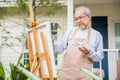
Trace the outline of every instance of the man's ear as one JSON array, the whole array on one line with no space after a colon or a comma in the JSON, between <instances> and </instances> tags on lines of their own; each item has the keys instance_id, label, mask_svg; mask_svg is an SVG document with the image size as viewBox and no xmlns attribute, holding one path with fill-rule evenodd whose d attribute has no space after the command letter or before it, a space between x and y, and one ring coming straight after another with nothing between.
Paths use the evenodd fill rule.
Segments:
<instances>
[{"instance_id":1,"label":"man's ear","mask_svg":"<svg viewBox=\"0 0 120 80\"><path fill-rule=\"evenodd\" d=\"M89 20L91 20L91 15L88 15Z\"/></svg>"},{"instance_id":2,"label":"man's ear","mask_svg":"<svg viewBox=\"0 0 120 80\"><path fill-rule=\"evenodd\" d=\"M87 15L89 16L87 17L91 19L91 15Z\"/></svg>"}]
</instances>

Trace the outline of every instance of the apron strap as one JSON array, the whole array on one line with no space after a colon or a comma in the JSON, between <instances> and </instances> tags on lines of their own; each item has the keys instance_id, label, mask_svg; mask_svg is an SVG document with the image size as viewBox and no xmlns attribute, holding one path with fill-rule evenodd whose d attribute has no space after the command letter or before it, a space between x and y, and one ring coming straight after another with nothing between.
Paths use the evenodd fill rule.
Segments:
<instances>
[{"instance_id":1,"label":"apron strap","mask_svg":"<svg viewBox=\"0 0 120 80\"><path fill-rule=\"evenodd\" d=\"M88 28L88 34L87 39L89 43L90 40L91 28Z\"/></svg>"},{"instance_id":2,"label":"apron strap","mask_svg":"<svg viewBox=\"0 0 120 80\"><path fill-rule=\"evenodd\" d=\"M71 37L71 40L73 38L79 29L78 27L73 33Z\"/></svg>"}]
</instances>

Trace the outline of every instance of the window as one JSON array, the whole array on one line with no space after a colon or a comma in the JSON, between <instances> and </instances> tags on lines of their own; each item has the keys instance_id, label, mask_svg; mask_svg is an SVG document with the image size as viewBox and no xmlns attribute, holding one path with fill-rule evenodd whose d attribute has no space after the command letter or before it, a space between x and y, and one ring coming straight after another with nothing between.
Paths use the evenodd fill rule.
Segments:
<instances>
[{"instance_id":1,"label":"window","mask_svg":"<svg viewBox=\"0 0 120 80\"><path fill-rule=\"evenodd\" d=\"M120 23L115 23L115 44L117 49L120 49ZM120 53L119 51L118 57L120 57Z\"/></svg>"},{"instance_id":2,"label":"window","mask_svg":"<svg viewBox=\"0 0 120 80\"><path fill-rule=\"evenodd\" d=\"M51 33L54 38L54 40L57 40L58 31L58 27L59 29L60 27L58 23L51 23ZM56 66L57 64L57 63L58 59L57 61L58 56L58 52L54 52L55 62Z\"/></svg>"},{"instance_id":3,"label":"window","mask_svg":"<svg viewBox=\"0 0 120 80\"><path fill-rule=\"evenodd\" d=\"M25 52L24 55L24 65L30 64L29 63L29 59L28 52Z\"/></svg>"},{"instance_id":4,"label":"window","mask_svg":"<svg viewBox=\"0 0 120 80\"><path fill-rule=\"evenodd\" d=\"M25 49L24 56L24 60L23 61L24 65L28 65L29 63L29 59L28 50L27 43L27 39L26 37Z\"/></svg>"},{"instance_id":5,"label":"window","mask_svg":"<svg viewBox=\"0 0 120 80\"><path fill-rule=\"evenodd\" d=\"M23 61L24 65L28 65L29 64L29 60L28 49L27 41L27 37L26 36L25 47L24 56L24 60Z\"/></svg>"},{"instance_id":6,"label":"window","mask_svg":"<svg viewBox=\"0 0 120 80\"><path fill-rule=\"evenodd\" d=\"M55 40L57 40L57 36L58 32L57 31L59 27L58 23L51 23L51 33L53 36Z\"/></svg>"}]
</instances>

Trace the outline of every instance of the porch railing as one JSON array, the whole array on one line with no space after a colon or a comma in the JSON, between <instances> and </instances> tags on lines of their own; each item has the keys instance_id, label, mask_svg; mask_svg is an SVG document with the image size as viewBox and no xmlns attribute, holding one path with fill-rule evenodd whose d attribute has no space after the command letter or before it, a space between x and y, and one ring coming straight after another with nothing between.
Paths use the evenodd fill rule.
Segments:
<instances>
[{"instance_id":1,"label":"porch railing","mask_svg":"<svg viewBox=\"0 0 120 80\"><path fill-rule=\"evenodd\" d=\"M108 72L109 76L109 80L116 80L117 74L117 65L118 55L119 49L105 49L103 50L104 54L108 54L108 71L109 73ZM103 78L102 73L103 75L102 70L103 70L102 67L103 66L105 65L102 65L102 61L98 62L101 64L99 64L100 72L100 79L102 80L102 76ZM106 75L105 74L105 76L106 76Z\"/></svg>"}]
</instances>

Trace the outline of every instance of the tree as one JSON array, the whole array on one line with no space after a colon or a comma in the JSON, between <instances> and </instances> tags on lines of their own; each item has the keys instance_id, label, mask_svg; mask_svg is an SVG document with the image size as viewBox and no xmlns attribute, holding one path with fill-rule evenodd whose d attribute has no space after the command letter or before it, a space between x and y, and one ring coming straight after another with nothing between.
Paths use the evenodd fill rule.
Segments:
<instances>
[{"instance_id":1,"label":"tree","mask_svg":"<svg viewBox=\"0 0 120 80\"><path fill-rule=\"evenodd\" d=\"M10 8L8 7L0 7L0 19L3 19L5 15L6 16L8 14L10 15L8 12L11 12L11 14L13 15L14 14L18 14L23 13L27 15L29 15L29 4L31 3L33 6L35 15L34 16L34 17L36 21L36 17L35 17L37 12L36 9L39 8L43 9L46 11L41 11L40 15L41 14L45 14L46 16L53 17L56 12L61 9L62 9L63 4L61 3L57 3L58 0L30 0L32 1L28 0L16 0L16 5L14 6L14 10L12 12L10 10ZM5 35L0 36L2 37L2 43L0 47L4 45L9 46L7 47L11 47L15 45L16 44L12 43L8 42L10 43L6 42L11 38L13 39L13 38L18 41L19 41L19 42L23 40L24 37L25 39L25 35L24 31L23 34L22 32L20 36L15 36L17 37L12 36L11 32L8 30L7 31L7 27L9 27L9 25L7 26L5 26L1 24L0 28L1 27L2 27L1 31L3 34L7 34ZM28 25L30 21L29 21L25 18L23 18L25 22L25 23L24 25L28 27ZM13 22L18 25L23 26L23 24L20 24L16 21L10 21ZM7 2L7 0L3 0L3 2ZM45 12L47 13L42 13Z\"/></svg>"},{"instance_id":2,"label":"tree","mask_svg":"<svg viewBox=\"0 0 120 80\"><path fill-rule=\"evenodd\" d=\"M15 5L14 7L16 11L14 12L17 13L26 13L26 15L29 15L29 3L31 3L34 7L34 13L36 14L37 11L35 10L38 8L44 9L46 11L40 11L40 14L43 14L50 17L53 17L57 11L62 9L62 6L65 4L61 3L58 3L58 0L16 0ZM6 7L0 7L0 19L2 19L8 11L10 9ZM5 0L3 0L3 2L8 2Z\"/></svg>"}]
</instances>

